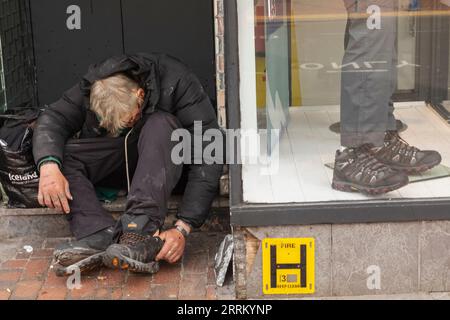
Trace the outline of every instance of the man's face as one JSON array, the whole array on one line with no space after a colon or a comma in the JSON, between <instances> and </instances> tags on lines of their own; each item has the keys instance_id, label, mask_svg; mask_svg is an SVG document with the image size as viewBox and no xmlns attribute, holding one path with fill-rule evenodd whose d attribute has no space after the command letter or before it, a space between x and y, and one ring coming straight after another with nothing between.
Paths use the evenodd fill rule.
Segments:
<instances>
[{"instance_id":1,"label":"man's face","mask_svg":"<svg viewBox=\"0 0 450 320\"><path fill-rule=\"evenodd\" d=\"M134 126L140 119L141 117L142 105L137 104L129 114L127 114L123 120L126 128L130 128ZM137 96L139 97L141 101L143 101L145 94L144 90L139 88L136 92Z\"/></svg>"},{"instance_id":2,"label":"man's face","mask_svg":"<svg viewBox=\"0 0 450 320\"><path fill-rule=\"evenodd\" d=\"M130 128L134 126L139 120L141 116L141 108L140 106L136 106L133 110L133 111L128 114L123 120L124 120L125 126L126 128Z\"/></svg>"}]
</instances>

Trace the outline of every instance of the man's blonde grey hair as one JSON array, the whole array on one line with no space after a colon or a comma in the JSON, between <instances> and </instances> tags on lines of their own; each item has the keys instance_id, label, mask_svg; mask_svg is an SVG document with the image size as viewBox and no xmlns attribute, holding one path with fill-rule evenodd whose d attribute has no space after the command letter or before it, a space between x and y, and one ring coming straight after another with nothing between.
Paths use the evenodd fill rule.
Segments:
<instances>
[{"instance_id":1,"label":"man's blonde grey hair","mask_svg":"<svg viewBox=\"0 0 450 320\"><path fill-rule=\"evenodd\" d=\"M116 137L120 134L121 129L125 127L126 125L124 118L139 105L142 105L142 98L138 97L136 92L139 88L139 84L123 74L119 74L103 79L95 81L91 88L90 99L91 110L97 115L100 121L100 126L106 129L111 136Z\"/></svg>"}]
</instances>

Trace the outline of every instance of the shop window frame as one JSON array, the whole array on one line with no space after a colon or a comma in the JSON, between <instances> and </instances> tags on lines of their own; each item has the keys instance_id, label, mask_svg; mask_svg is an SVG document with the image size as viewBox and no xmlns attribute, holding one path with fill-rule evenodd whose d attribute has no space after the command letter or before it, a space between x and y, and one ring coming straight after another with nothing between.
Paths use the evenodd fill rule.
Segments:
<instances>
[{"instance_id":1,"label":"shop window frame","mask_svg":"<svg viewBox=\"0 0 450 320\"><path fill-rule=\"evenodd\" d=\"M329 224L365 223L422 221L443 220L450 220L450 189L448 198L399 199L389 200L339 201L332 201L312 203L272 204L247 203L243 201L242 165L235 164L230 166L230 201L231 225L239 227ZM241 121L240 112L239 78L238 25L237 0L228 0L224 2L225 36L226 104L228 124L228 129L239 129ZM431 88L421 88L419 95L429 102L437 81L436 66L430 72Z\"/></svg>"}]
</instances>

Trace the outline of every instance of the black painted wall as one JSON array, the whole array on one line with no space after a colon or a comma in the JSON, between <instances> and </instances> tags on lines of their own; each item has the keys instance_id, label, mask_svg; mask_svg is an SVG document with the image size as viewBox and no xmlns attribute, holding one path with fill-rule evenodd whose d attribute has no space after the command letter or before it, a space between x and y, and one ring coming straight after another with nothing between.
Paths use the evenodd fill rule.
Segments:
<instances>
[{"instance_id":1,"label":"black painted wall","mask_svg":"<svg viewBox=\"0 0 450 320\"><path fill-rule=\"evenodd\" d=\"M215 73L213 0L122 0L123 10L124 45L126 52L150 52L154 51L168 53L181 59L197 74L209 95L215 100Z\"/></svg>"},{"instance_id":2,"label":"black painted wall","mask_svg":"<svg viewBox=\"0 0 450 320\"><path fill-rule=\"evenodd\" d=\"M175 56L182 60L198 75L211 98L215 100L214 28L213 19L213 0L188 1L184 0L30 0L35 53L39 105L51 103L58 99L62 92L74 85L86 71L90 64L116 54L135 52L165 52ZM66 21L72 15L65 12L70 5L78 5L81 10L81 30L69 30L66 25Z\"/></svg>"}]
</instances>

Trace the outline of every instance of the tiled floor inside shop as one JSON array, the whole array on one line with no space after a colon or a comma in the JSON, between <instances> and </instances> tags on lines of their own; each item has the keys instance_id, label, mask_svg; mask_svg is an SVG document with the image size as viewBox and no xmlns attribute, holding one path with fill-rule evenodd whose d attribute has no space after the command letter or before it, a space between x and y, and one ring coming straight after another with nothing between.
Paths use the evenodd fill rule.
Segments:
<instances>
[{"instance_id":1,"label":"tiled floor inside shop","mask_svg":"<svg viewBox=\"0 0 450 320\"><path fill-rule=\"evenodd\" d=\"M331 188L333 171L325 165L333 163L336 149L341 145L339 135L329 130L330 125L339 121L339 106L320 106L318 107L307 107L291 108L289 125L287 131L282 137L279 147L280 158L278 173L270 175L263 175L260 167L256 165L244 165L243 169L244 193L244 200L253 203L289 203L356 200L404 198L437 198L450 196L450 177L442 178L411 183L402 189L383 195L375 197L371 197L356 193L348 193L336 191ZM417 102L396 104L395 116L407 124L409 128L400 135L409 143L422 149L438 150L443 157L442 164L450 167L450 126L432 109L423 103Z\"/></svg>"}]
</instances>

